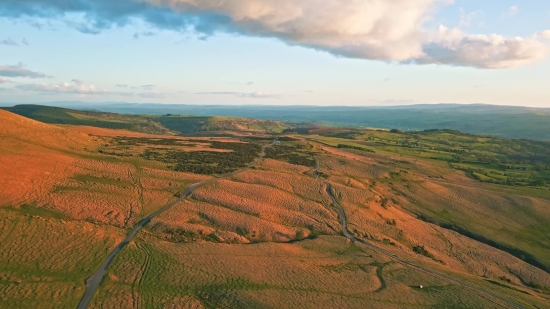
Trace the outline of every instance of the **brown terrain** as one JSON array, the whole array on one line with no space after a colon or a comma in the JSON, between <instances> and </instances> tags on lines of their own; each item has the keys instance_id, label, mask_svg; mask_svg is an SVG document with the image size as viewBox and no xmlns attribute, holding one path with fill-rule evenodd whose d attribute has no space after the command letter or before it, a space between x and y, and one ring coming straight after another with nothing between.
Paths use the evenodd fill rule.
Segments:
<instances>
[{"instance_id":1,"label":"brown terrain","mask_svg":"<svg viewBox=\"0 0 550 309\"><path fill-rule=\"evenodd\" d=\"M347 213L349 233L395 255L498 295L525 308L548 308L550 276L547 272L505 252L419 218L425 210L474 219L476 232L499 231L494 238L505 243L510 239L509 231L527 229L541 221L550 222L550 200L498 191L495 185L478 183L458 171L420 159L339 149L311 143L312 150L319 161L319 170L325 178L316 179L312 167L290 164L276 159L264 159L256 167L197 189L190 197L152 220L115 259L89 308L507 308L505 304L488 296L432 275L349 241L344 237L337 209L325 191L324 181L330 182L334 195ZM84 292L84 281L137 222L177 197L190 184L215 177L170 170L169 164L148 160L136 155L144 151L144 146L127 146L127 157L97 151L114 149L114 138L121 137L182 140L173 149L184 151L229 152L225 149L210 149L211 142L241 142L237 139L204 137L194 138L154 135L89 127L47 125L0 110L0 308L75 308ZM550 251L543 248L539 250L541 259L550 259Z\"/></svg>"}]
</instances>

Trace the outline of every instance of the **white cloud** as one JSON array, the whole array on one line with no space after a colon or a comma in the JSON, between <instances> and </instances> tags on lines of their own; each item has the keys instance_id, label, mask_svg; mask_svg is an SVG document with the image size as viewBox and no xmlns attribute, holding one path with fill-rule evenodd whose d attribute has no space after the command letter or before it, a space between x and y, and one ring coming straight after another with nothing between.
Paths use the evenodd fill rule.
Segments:
<instances>
[{"instance_id":1,"label":"white cloud","mask_svg":"<svg viewBox=\"0 0 550 309\"><path fill-rule=\"evenodd\" d=\"M544 40L550 40L550 30L544 30L546 31L542 31L535 34L534 37L535 39Z\"/></svg>"},{"instance_id":2,"label":"white cloud","mask_svg":"<svg viewBox=\"0 0 550 309\"><path fill-rule=\"evenodd\" d=\"M16 65L8 65L0 66L0 76L6 77L10 77L17 78L15 77L37 78L44 78L49 77L42 73L36 72L35 72L25 68L25 65L22 63L20 63Z\"/></svg>"},{"instance_id":3,"label":"white cloud","mask_svg":"<svg viewBox=\"0 0 550 309\"><path fill-rule=\"evenodd\" d=\"M418 60L421 62L463 66L470 66L489 69L498 69L516 67L527 65L546 58L548 54L548 46L538 40L536 35L529 38L514 37L516 38L506 38L500 35L467 35L463 31L456 29L451 29L441 26L439 30L430 35L430 44L425 49L425 57Z\"/></svg>"},{"instance_id":4,"label":"white cloud","mask_svg":"<svg viewBox=\"0 0 550 309\"><path fill-rule=\"evenodd\" d=\"M83 81L79 79L74 79L71 81L77 85L83 85Z\"/></svg>"},{"instance_id":5,"label":"white cloud","mask_svg":"<svg viewBox=\"0 0 550 309\"><path fill-rule=\"evenodd\" d=\"M518 6L516 5L512 5L503 15L503 17L508 18L514 17L518 15L520 11Z\"/></svg>"},{"instance_id":6,"label":"white cloud","mask_svg":"<svg viewBox=\"0 0 550 309\"><path fill-rule=\"evenodd\" d=\"M200 92L194 94L201 95L228 95L235 96L243 98L266 99L278 99L284 97L283 95L277 94L273 94L262 92L253 92L249 93L245 92Z\"/></svg>"},{"instance_id":7,"label":"white cloud","mask_svg":"<svg viewBox=\"0 0 550 309\"><path fill-rule=\"evenodd\" d=\"M104 90L98 88L93 85L86 85L70 83L64 82L66 83L54 84L22 84L15 87L21 90L56 94L64 93L69 94L82 94L89 95L108 94L108 92Z\"/></svg>"},{"instance_id":8,"label":"white cloud","mask_svg":"<svg viewBox=\"0 0 550 309\"><path fill-rule=\"evenodd\" d=\"M440 31L432 26L439 7L454 4L455 0L119 0L113 1L101 0L61 0L53 1L35 0L15 1L0 1L0 13L4 7L5 16L19 18L35 17L57 19L64 19L67 24L85 33L98 33L106 29L129 24L140 18L156 30L168 29L180 32L193 32L200 38L220 32L226 32L248 36L277 38L291 45L297 45L322 51L345 57L406 63L440 64L481 68L507 68L535 63L546 56L548 46L535 36L519 38L508 38L498 34L483 36L463 32L459 28L478 21L476 12L465 14L460 27ZM520 10L517 5L508 9L507 16L516 16ZM78 22L69 20L69 16L82 16ZM138 32L136 37L151 34Z\"/></svg>"},{"instance_id":9,"label":"white cloud","mask_svg":"<svg viewBox=\"0 0 550 309\"><path fill-rule=\"evenodd\" d=\"M8 78L4 77L0 77L0 84L4 84L11 83L11 82Z\"/></svg>"},{"instance_id":10,"label":"white cloud","mask_svg":"<svg viewBox=\"0 0 550 309\"><path fill-rule=\"evenodd\" d=\"M472 23L476 22L477 20L477 25L479 26L483 26L484 24L484 18L485 14L483 11L479 10L474 11L466 14L463 8L460 8L459 13L460 11L460 17L461 21L460 22L459 27L468 27L472 25Z\"/></svg>"},{"instance_id":11,"label":"white cloud","mask_svg":"<svg viewBox=\"0 0 550 309\"><path fill-rule=\"evenodd\" d=\"M303 0L299 1L287 0L144 0L154 5L167 7L181 14L205 15L212 14L226 17L230 22L217 26L215 21L205 20L207 28L210 21L213 31L230 27L235 31L248 35L276 37L293 45L300 45L326 51L345 57L428 64L430 63L483 68L507 68L531 64L546 57L547 47L535 38L506 38L500 35L484 36L467 34L458 29L430 30L425 28L426 22L432 20L437 6L451 4L453 0L394 0L390 1L340 0ZM474 12L464 16L463 24L470 24L479 13ZM515 5L509 10L516 15L519 9Z\"/></svg>"}]
</instances>

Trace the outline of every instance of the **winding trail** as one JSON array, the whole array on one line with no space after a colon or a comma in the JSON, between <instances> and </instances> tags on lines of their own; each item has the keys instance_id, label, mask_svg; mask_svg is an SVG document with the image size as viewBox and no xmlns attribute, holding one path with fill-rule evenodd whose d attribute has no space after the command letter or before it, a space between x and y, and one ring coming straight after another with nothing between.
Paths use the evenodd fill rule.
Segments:
<instances>
[{"instance_id":1,"label":"winding trail","mask_svg":"<svg viewBox=\"0 0 550 309\"><path fill-rule=\"evenodd\" d=\"M100 266L86 281L86 290L84 295L78 305L76 309L86 309L99 288L103 280L110 265L114 259L125 246L134 238L137 233L155 217L168 210L188 197L192 192L198 188L219 180L226 179L248 170L258 164L262 160L265 155L265 150L268 145L264 145L261 150L261 154L255 161L245 168L235 172L226 175L222 177L216 178L189 185L183 195L179 199L172 202L159 209L137 223L137 224L126 237L126 238L113 249Z\"/></svg>"},{"instance_id":2,"label":"winding trail","mask_svg":"<svg viewBox=\"0 0 550 309\"><path fill-rule=\"evenodd\" d=\"M358 244L392 259L404 265L410 266L436 277L443 279L474 291L494 299L493 303L502 306L501 302L513 308L522 309L526 309L526 308L505 299L493 293L478 287L472 285L449 276L427 268L397 256L385 250L355 237L349 233L347 226L347 218L344 210L332 193L332 187L330 183L326 181L323 181L326 186L326 191L335 206L337 206L342 225L342 232L344 236L353 242ZM314 157L316 161L316 167L314 172L317 179L319 179L318 173L319 163L318 159Z\"/></svg>"}]
</instances>

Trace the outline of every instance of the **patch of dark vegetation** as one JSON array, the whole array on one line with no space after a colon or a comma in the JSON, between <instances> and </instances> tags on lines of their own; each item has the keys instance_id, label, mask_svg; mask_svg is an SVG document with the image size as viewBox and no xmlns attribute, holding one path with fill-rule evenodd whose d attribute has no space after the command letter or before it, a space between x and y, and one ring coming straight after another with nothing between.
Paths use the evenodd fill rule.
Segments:
<instances>
[{"instance_id":1,"label":"patch of dark vegetation","mask_svg":"<svg viewBox=\"0 0 550 309\"><path fill-rule=\"evenodd\" d=\"M133 155L134 154L128 153L121 153L113 151L109 151L101 149L100 150L99 148L98 153L105 155L120 157L132 157Z\"/></svg>"},{"instance_id":2,"label":"patch of dark vegetation","mask_svg":"<svg viewBox=\"0 0 550 309\"><path fill-rule=\"evenodd\" d=\"M32 216L36 216L44 218L51 218L63 220L68 218L66 215L56 212L44 208L40 208L26 204L18 206L14 207L14 206L0 208L2 209L13 212L23 215Z\"/></svg>"},{"instance_id":3,"label":"patch of dark vegetation","mask_svg":"<svg viewBox=\"0 0 550 309\"><path fill-rule=\"evenodd\" d=\"M375 151L371 149L366 148L358 146L351 145L345 144L339 144L338 143L337 148L343 148L359 150L372 153L375 153Z\"/></svg>"},{"instance_id":4,"label":"patch of dark vegetation","mask_svg":"<svg viewBox=\"0 0 550 309\"><path fill-rule=\"evenodd\" d=\"M515 288L507 284L500 282L494 280L486 279L486 281L492 284L506 288L519 292L525 294L529 295L529 293L525 291Z\"/></svg>"},{"instance_id":5,"label":"patch of dark vegetation","mask_svg":"<svg viewBox=\"0 0 550 309\"><path fill-rule=\"evenodd\" d=\"M184 140L173 138L146 138L142 137L138 138L126 137L114 137L112 139L115 145L122 146L133 146L154 145L177 146L183 146L183 145L191 147L195 146L195 144L191 144Z\"/></svg>"},{"instance_id":6,"label":"patch of dark vegetation","mask_svg":"<svg viewBox=\"0 0 550 309\"><path fill-rule=\"evenodd\" d=\"M388 202L391 201L387 198L385 197L381 199L380 203L383 208L386 209L388 208Z\"/></svg>"},{"instance_id":7,"label":"patch of dark vegetation","mask_svg":"<svg viewBox=\"0 0 550 309\"><path fill-rule=\"evenodd\" d=\"M261 151L261 145L253 143L227 143L215 141L211 143L211 148L215 149L230 150L229 152L200 151L194 152L186 152L174 149L166 151L158 151L153 148L148 148L140 156L148 160L159 161L164 163L173 164L172 169L176 171L207 175L216 174L223 174L230 173L245 167L256 159L259 155Z\"/></svg>"},{"instance_id":8,"label":"patch of dark vegetation","mask_svg":"<svg viewBox=\"0 0 550 309\"><path fill-rule=\"evenodd\" d=\"M332 134L328 133L322 133L321 135L323 136L339 138L352 139L354 139L360 135L362 133L355 131L343 131L341 132L336 132Z\"/></svg>"},{"instance_id":9,"label":"patch of dark vegetation","mask_svg":"<svg viewBox=\"0 0 550 309\"><path fill-rule=\"evenodd\" d=\"M220 239L214 234L208 234L200 232L186 230L180 227L170 227L162 223L158 223L153 226L150 229L156 236L166 241L177 243L182 243L195 242L199 240L205 241L216 242L220 242Z\"/></svg>"},{"instance_id":10,"label":"patch of dark vegetation","mask_svg":"<svg viewBox=\"0 0 550 309\"><path fill-rule=\"evenodd\" d=\"M416 245L412 247L413 252L414 252L420 255L426 256L427 257L437 262L444 264L444 262L443 261L438 259L434 256L428 251L427 251L423 245Z\"/></svg>"},{"instance_id":11,"label":"patch of dark vegetation","mask_svg":"<svg viewBox=\"0 0 550 309\"><path fill-rule=\"evenodd\" d=\"M301 143L296 145L276 145L272 147L267 148L266 151L265 158L268 158L287 162L291 164L300 165L308 167L315 167L316 163L315 159L311 157L309 153L302 151L306 149Z\"/></svg>"},{"instance_id":12,"label":"patch of dark vegetation","mask_svg":"<svg viewBox=\"0 0 550 309\"><path fill-rule=\"evenodd\" d=\"M292 137L284 136L283 137L279 137L278 140L282 142L295 142L300 140Z\"/></svg>"},{"instance_id":13,"label":"patch of dark vegetation","mask_svg":"<svg viewBox=\"0 0 550 309\"><path fill-rule=\"evenodd\" d=\"M526 282L522 280L522 283L527 286L539 292L540 293L546 294L550 294L550 288L548 287L546 287L538 283L532 281Z\"/></svg>"},{"instance_id":14,"label":"patch of dark vegetation","mask_svg":"<svg viewBox=\"0 0 550 309\"><path fill-rule=\"evenodd\" d=\"M319 177L326 179L330 177L330 175L319 171L317 173Z\"/></svg>"}]
</instances>

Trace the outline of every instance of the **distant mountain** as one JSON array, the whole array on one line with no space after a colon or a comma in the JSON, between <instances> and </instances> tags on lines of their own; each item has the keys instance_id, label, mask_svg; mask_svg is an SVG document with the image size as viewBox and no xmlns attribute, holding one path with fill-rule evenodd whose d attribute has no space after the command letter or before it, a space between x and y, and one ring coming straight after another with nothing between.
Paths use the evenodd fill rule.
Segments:
<instances>
[{"instance_id":1,"label":"distant mountain","mask_svg":"<svg viewBox=\"0 0 550 309\"><path fill-rule=\"evenodd\" d=\"M157 104L150 103L144 104L115 102L95 103L73 102L51 102L50 105L81 110L91 110L124 114L174 115L221 116L241 117L279 121L316 122L336 126L393 128L405 130L450 129L476 134L488 135L509 138L524 138L540 140L550 140L550 108L537 108L475 104L470 105L458 104L417 105L384 107L357 107L335 106L320 107L312 106L233 106L211 105Z\"/></svg>"}]
</instances>

